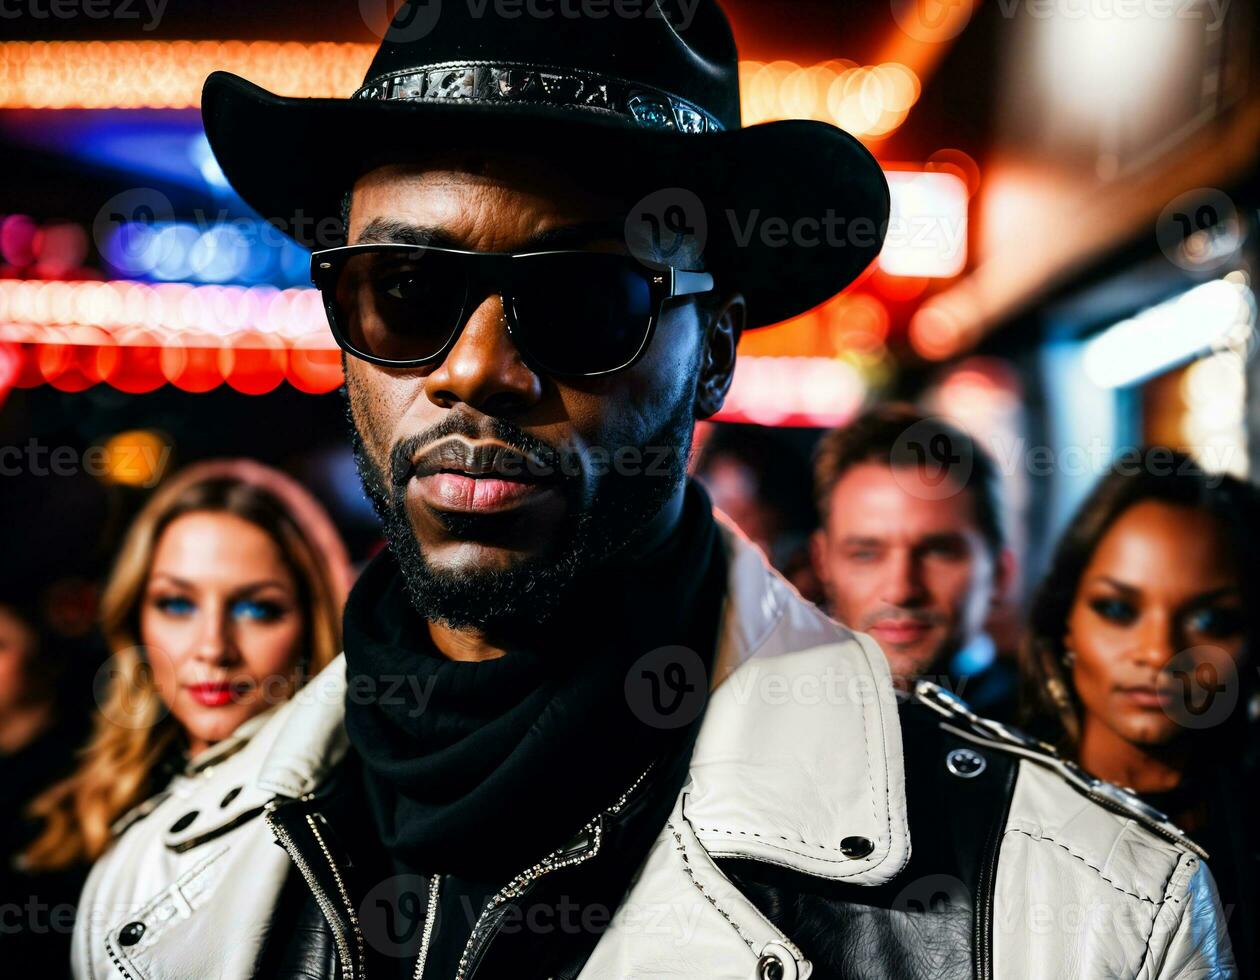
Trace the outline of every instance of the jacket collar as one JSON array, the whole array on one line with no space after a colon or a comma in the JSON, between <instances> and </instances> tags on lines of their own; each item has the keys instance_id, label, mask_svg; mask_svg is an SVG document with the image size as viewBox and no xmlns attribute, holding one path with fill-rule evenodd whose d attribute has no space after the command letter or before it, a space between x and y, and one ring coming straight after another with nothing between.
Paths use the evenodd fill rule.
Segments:
<instances>
[{"instance_id":1,"label":"jacket collar","mask_svg":"<svg viewBox=\"0 0 1260 980\"><path fill-rule=\"evenodd\" d=\"M164 792L128 815L127 825L155 810L157 805L173 798L178 818L161 832L164 845L179 854L254 818L277 795L301 797L315 788L344 752L344 731L341 724L344 699L344 677L339 679L336 662L300 690L293 698L245 722L228 738L194 758L185 772L173 780Z\"/></svg>"},{"instance_id":2,"label":"jacket collar","mask_svg":"<svg viewBox=\"0 0 1260 980\"><path fill-rule=\"evenodd\" d=\"M728 601L715 668L715 685L693 756L683 809L699 840L713 856L760 860L821 877L870 886L895 877L910 857L898 705L885 657L873 640L842 627L801 596L719 512L730 563Z\"/></svg>"},{"instance_id":3,"label":"jacket collar","mask_svg":"<svg viewBox=\"0 0 1260 980\"><path fill-rule=\"evenodd\" d=\"M684 796L684 811L701 843L715 856L766 861L816 876L872 886L893 878L904 866L910 854L900 734L895 695L885 659L874 642L839 625L798 594L720 511L715 511L728 561L728 585L714 666L714 690L696 743ZM279 728L256 785L265 792L293 798L309 794L322 784L345 753L344 700L349 695L342 656L303 689L275 720Z\"/></svg>"}]
</instances>

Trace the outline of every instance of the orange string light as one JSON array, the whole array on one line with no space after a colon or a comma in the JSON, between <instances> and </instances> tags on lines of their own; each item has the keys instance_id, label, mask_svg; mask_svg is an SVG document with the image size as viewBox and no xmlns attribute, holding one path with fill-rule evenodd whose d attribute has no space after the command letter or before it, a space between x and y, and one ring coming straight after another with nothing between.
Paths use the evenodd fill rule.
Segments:
<instances>
[{"instance_id":1,"label":"orange string light","mask_svg":"<svg viewBox=\"0 0 1260 980\"><path fill-rule=\"evenodd\" d=\"M197 108L204 79L212 70L229 70L281 95L300 97L345 97L359 87L376 50L373 44L221 41L59 42L0 42L0 108L44 109L67 108ZM921 82L910 68L894 62L865 67L839 59L808 66L781 60L768 63L749 61L739 63L745 125L788 118L809 118L833 123L860 137L880 139L898 128L919 96Z\"/></svg>"}]
</instances>

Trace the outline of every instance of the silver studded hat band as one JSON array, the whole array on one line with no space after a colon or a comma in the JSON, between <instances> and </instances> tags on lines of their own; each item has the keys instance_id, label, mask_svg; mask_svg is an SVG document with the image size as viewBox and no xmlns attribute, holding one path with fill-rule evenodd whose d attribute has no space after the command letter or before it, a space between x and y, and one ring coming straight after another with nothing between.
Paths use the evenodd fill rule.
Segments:
<instances>
[{"instance_id":1,"label":"silver studded hat band","mask_svg":"<svg viewBox=\"0 0 1260 980\"><path fill-rule=\"evenodd\" d=\"M724 127L714 116L692 103L657 88L591 73L526 64L482 62L478 61L421 66L373 78L353 95L356 99L384 101L481 103L486 104L536 104L620 117L643 128L694 134L723 131Z\"/></svg>"}]
</instances>

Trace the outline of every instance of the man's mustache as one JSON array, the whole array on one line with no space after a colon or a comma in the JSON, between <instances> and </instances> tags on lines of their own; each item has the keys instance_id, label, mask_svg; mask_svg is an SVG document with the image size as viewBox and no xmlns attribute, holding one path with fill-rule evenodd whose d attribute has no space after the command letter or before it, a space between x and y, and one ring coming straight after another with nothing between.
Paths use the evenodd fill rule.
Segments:
<instances>
[{"instance_id":1,"label":"man's mustache","mask_svg":"<svg viewBox=\"0 0 1260 980\"><path fill-rule=\"evenodd\" d=\"M447 447L453 447L452 437L462 437L471 441L493 441L501 443L520 455L523 474L562 480L572 476L561 466L565 455L559 450L503 420L487 416L479 420L459 412L452 412L432 427L398 441L391 450L390 475L392 489L402 490L416 473L418 465L430 465L434 451L446 452L440 444L445 442Z\"/></svg>"}]
</instances>

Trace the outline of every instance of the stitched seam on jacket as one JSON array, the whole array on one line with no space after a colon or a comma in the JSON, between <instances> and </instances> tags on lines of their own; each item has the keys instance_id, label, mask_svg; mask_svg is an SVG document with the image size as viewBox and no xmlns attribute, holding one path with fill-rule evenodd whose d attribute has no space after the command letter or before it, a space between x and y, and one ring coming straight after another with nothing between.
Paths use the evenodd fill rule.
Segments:
<instances>
[{"instance_id":1,"label":"stitched seam on jacket","mask_svg":"<svg viewBox=\"0 0 1260 980\"><path fill-rule=\"evenodd\" d=\"M845 857L839 858L826 857L815 853L806 853L776 844L759 834L742 831L731 831L720 828L697 827L697 831L755 837L766 841L770 846L792 855L831 864L847 864L855 859ZM891 782L885 779L886 835L890 850L877 861L861 864L849 873L831 876L836 879L856 876L879 866L891 851ZM866 766L873 822L877 822L876 793L872 769L869 762ZM870 751L867 730L869 719L869 705L863 705L863 722L862 727L864 756L869 760ZM839 850L841 848L780 837L784 841L822 850ZM856 637L851 635L849 640L856 643L865 657L866 651ZM884 742L884 760L888 758L886 739L881 726L881 737Z\"/></svg>"},{"instance_id":2,"label":"stitched seam on jacket","mask_svg":"<svg viewBox=\"0 0 1260 980\"><path fill-rule=\"evenodd\" d=\"M182 889L209 869L211 865L229 852L230 848L221 845L167 885L147 902L136 910L123 916L122 920L133 921L140 920L146 923L155 910L170 898L173 893L179 893L183 901L195 911L190 901L182 896ZM120 950L113 940L119 925L106 926L105 947L118 972L133 975L140 980L144 980L146 975L132 957Z\"/></svg>"},{"instance_id":3,"label":"stitched seam on jacket","mask_svg":"<svg viewBox=\"0 0 1260 980\"><path fill-rule=\"evenodd\" d=\"M676 828L672 820L667 820L667 826L675 841L675 846L683 861L683 870L692 883L709 903L728 923L755 955L757 951L755 945L730 915L724 910L697 879L694 872L681 835Z\"/></svg>"},{"instance_id":4,"label":"stitched seam on jacket","mask_svg":"<svg viewBox=\"0 0 1260 980\"><path fill-rule=\"evenodd\" d=\"M876 861L862 864L849 873L831 877L842 878L855 876L878 867L891 854L891 780L885 778L885 838L889 849ZM868 729L870 718L870 704L863 704L862 727L864 757L869 761L866 767L873 823L878 823L878 813L876 805L877 792L874 784L873 767L869 764L870 748ZM741 831L730 831L719 828L697 827L698 831L753 836L767 841L770 846L793 855L832 864L850 863L854 858L828 858L815 853L805 853L775 844L758 834ZM755 647L751 647L745 663L751 662L756 653L768 640L786 612L786 603L775 618L774 625ZM855 643L870 669L870 655L860 639L850 631L847 642ZM784 841L822 850L841 850L837 847L779 837ZM885 769L888 757L887 741L881 717L880 730Z\"/></svg>"},{"instance_id":5,"label":"stitched seam on jacket","mask_svg":"<svg viewBox=\"0 0 1260 980\"><path fill-rule=\"evenodd\" d=\"M1188 900L1185 904L1171 892L1178 877L1185 878L1179 885L1186 886L1196 873L1193 869L1196 859L1186 854L1180 863L1171 872L1165 884L1165 905L1170 901L1179 908L1174 927L1169 930L1169 941L1178 933L1176 927L1187 913L1191 904ZM1158 912L1147 938L1146 948L1141 966L1146 967L1149 962L1151 954L1150 946L1158 919Z\"/></svg>"},{"instance_id":6,"label":"stitched seam on jacket","mask_svg":"<svg viewBox=\"0 0 1260 980\"><path fill-rule=\"evenodd\" d=\"M881 742L883 751L885 790L886 836L888 851L880 861L871 866L875 867L883 862L892 851L891 779L889 778L887 762L889 758L886 727L883 716L883 706L880 702L879 709L879 718ZM867 661L868 670L871 669L871 662L870 652L863 646L862 641L851 633L851 638L857 642ZM872 792L872 807L873 813L875 808L873 779L868 766ZM901 759L904 765L904 749Z\"/></svg>"},{"instance_id":7,"label":"stitched seam on jacket","mask_svg":"<svg viewBox=\"0 0 1260 980\"><path fill-rule=\"evenodd\" d=\"M805 873L829 881L840 882L847 878L856 876L870 870L872 866L866 866L844 873L825 873L821 871L802 872L799 863L791 861L786 858L780 858L758 855L751 859L759 863L782 868L799 873ZM742 851L709 850L710 858L750 859L749 853ZM775 848L781 854L797 854L785 848ZM814 859L826 863L837 863L824 858ZM812 855L798 855L806 857L815 857Z\"/></svg>"},{"instance_id":8,"label":"stitched seam on jacket","mask_svg":"<svg viewBox=\"0 0 1260 980\"><path fill-rule=\"evenodd\" d=\"M749 643L745 656L739 666L751 663L759 652L781 626L786 616L791 595L784 596L784 590L793 588L771 570L763 570L776 586L772 593L776 601L776 608L768 626L756 640ZM886 840L889 850L877 861L861 864L850 873L828 876L834 880L855 876L878 867L891 854L891 780L885 777ZM848 863L854 859L825 857L815 853L804 853L767 841L768 845L788 854L831 864ZM856 644L870 672L874 674L870 653L857 634L841 627L847 634L847 642ZM864 756L869 761L870 748L867 730L870 718L870 704L863 704L862 727ZM878 815L872 766L866 765L873 821L877 823ZM888 757L887 740L881 716L880 727L886 770ZM836 624L819 612L813 612L817 618L825 620L830 632L835 632ZM697 828L700 832L731 833L717 828ZM802 846L824 849L826 846L799 841ZM829 642L839 644L846 641L832 636ZM729 562L736 548L730 548L726 554ZM735 832L748 837L747 832Z\"/></svg>"},{"instance_id":9,"label":"stitched seam on jacket","mask_svg":"<svg viewBox=\"0 0 1260 980\"><path fill-rule=\"evenodd\" d=\"M1151 925L1146 938L1140 968L1146 966L1151 956L1151 944L1159 916L1158 911L1152 919ZM1173 868L1165 882L1164 889L1165 898L1168 898L1173 879L1180 868L1180 863ZM1174 929L1170 935L1176 934ZM1161 903L1160 910L1163 907Z\"/></svg>"},{"instance_id":10,"label":"stitched seam on jacket","mask_svg":"<svg viewBox=\"0 0 1260 980\"><path fill-rule=\"evenodd\" d=\"M1100 868L1090 863L1088 859L1060 841L1046 835L1037 836L1025 830L1014 827L1008 827L1005 833L1021 834L1035 841L1046 841L1060 848L1096 872L1102 880L1121 893L1140 900L1158 908L1162 904L1148 897L1126 889L1105 875Z\"/></svg>"},{"instance_id":11,"label":"stitched seam on jacket","mask_svg":"<svg viewBox=\"0 0 1260 980\"><path fill-rule=\"evenodd\" d=\"M742 831L711 827L696 826L696 831L719 833L729 835L736 835L761 839L770 840L770 836L754 832ZM778 839L787 843L798 844L808 847L834 851L841 851L839 847L821 844L785 837L781 835L772 835ZM820 858L820 860L833 860L826 858ZM787 848L780 848L784 850L790 850Z\"/></svg>"}]
</instances>

